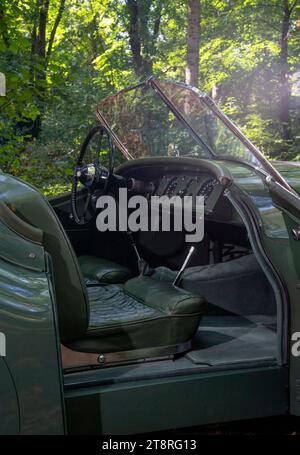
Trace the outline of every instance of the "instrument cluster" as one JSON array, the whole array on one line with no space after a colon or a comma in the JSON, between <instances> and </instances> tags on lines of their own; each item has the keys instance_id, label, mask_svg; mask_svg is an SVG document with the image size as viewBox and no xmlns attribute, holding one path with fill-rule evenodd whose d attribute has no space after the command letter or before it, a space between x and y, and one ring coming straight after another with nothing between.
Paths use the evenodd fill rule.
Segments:
<instances>
[{"instance_id":1,"label":"instrument cluster","mask_svg":"<svg viewBox=\"0 0 300 455\"><path fill-rule=\"evenodd\" d=\"M168 175L164 175L161 180L156 190L156 194L160 196L165 195L169 197L178 196L182 197L187 196L204 196L205 202L209 196L212 192L216 184L218 184L218 180L216 178L206 175L196 176Z\"/></svg>"}]
</instances>

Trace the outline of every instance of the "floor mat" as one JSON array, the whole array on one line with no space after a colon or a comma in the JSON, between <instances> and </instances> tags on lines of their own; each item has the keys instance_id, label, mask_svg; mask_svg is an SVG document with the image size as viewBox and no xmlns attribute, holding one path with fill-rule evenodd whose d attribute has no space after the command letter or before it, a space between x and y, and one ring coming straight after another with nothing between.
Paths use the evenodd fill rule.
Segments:
<instances>
[{"instance_id":1,"label":"floor mat","mask_svg":"<svg viewBox=\"0 0 300 455\"><path fill-rule=\"evenodd\" d=\"M244 317L238 316L221 316L207 316L203 317L201 324L193 341L193 349L185 356L196 364L205 364L213 366L221 366L225 364L232 364L257 361L276 360L277 342L277 336L275 331L268 328L266 323L257 322L258 318L254 321ZM269 328L272 325L270 320Z\"/></svg>"}]
</instances>

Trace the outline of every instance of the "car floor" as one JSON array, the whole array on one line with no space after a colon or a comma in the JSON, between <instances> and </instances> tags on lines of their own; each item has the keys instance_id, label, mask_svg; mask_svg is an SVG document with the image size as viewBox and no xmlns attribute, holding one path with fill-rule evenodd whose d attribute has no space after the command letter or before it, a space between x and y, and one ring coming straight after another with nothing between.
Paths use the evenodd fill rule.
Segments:
<instances>
[{"instance_id":1,"label":"car floor","mask_svg":"<svg viewBox=\"0 0 300 455\"><path fill-rule=\"evenodd\" d=\"M203 317L196 335L193 340L193 346L189 352L174 359L159 359L123 365L108 366L81 372L74 372L65 374L65 389L87 386L121 383L136 380L142 380L167 377L171 375L176 375L210 372L217 370L241 368L251 368L259 366L276 364L277 340L276 329L276 320L275 316L253 315L245 317L227 312L223 314L209 315Z\"/></svg>"},{"instance_id":2,"label":"car floor","mask_svg":"<svg viewBox=\"0 0 300 455\"><path fill-rule=\"evenodd\" d=\"M276 360L277 338L275 329L276 327L276 319L272 316L264 316L261 318L257 315L245 317L231 314L225 315L207 315L202 318L199 328L193 342L192 350L186 354L187 358L196 364L204 364L212 366L231 365L241 363L267 360Z\"/></svg>"}]
</instances>

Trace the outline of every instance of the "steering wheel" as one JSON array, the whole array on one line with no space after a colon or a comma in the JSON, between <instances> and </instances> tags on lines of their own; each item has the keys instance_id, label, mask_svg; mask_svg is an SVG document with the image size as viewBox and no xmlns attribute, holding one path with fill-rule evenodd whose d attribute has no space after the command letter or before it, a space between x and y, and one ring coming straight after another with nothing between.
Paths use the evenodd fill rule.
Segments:
<instances>
[{"instance_id":1,"label":"steering wheel","mask_svg":"<svg viewBox=\"0 0 300 455\"><path fill-rule=\"evenodd\" d=\"M71 205L73 218L76 223L80 225L84 225L90 223L93 219L96 213L96 204L98 197L104 194L108 191L113 173L115 160L115 149L111 134L107 128L99 125L90 130L81 147L74 171L71 193ZM107 168L100 164L101 149L104 149L102 142L105 135L107 140L107 147L109 159L109 167ZM86 188L86 196L81 214L78 213L78 186L79 182ZM90 161L86 160L89 150L95 155Z\"/></svg>"}]
</instances>

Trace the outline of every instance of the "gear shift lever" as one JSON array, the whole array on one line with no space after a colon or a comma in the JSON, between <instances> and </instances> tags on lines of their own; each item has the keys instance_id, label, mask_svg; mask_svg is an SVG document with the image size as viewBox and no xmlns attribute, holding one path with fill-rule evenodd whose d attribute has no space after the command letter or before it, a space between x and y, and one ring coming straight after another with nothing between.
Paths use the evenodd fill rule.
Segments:
<instances>
[{"instance_id":1,"label":"gear shift lever","mask_svg":"<svg viewBox=\"0 0 300 455\"><path fill-rule=\"evenodd\" d=\"M184 272L195 250L195 247L193 246L192 245L182 265L173 282L174 287L175 286L178 286L179 282L181 281L182 275Z\"/></svg>"},{"instance_id":2,"label":"gear shift lever","mask_svg":"<svg viewBox=\"0 0 300 455\"><path fill-rule=\"evenodd\" d=\"M126 233L128 236L131 244L135 252L137 259L139 272L143 275L148 275L150 271L150 269L149 265L140 255L138 250L134 239L133 234L131 231L127 231Z\"/></svg>"},{"instance_id":3,"label":"gear shift lever","mask_svg":"<svg viewBox=\"0 0 300 455\"><path fill-rule=\"evenodd\" d=\"M141 262L141 257L138 251L135 241L133 237L133 233L130 231L128 231L126 232L129 238L131 244L134 250L137 257L138 262Z\"/></svg>"}]
</instances>

